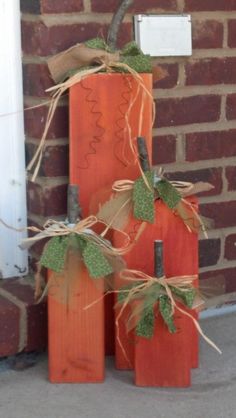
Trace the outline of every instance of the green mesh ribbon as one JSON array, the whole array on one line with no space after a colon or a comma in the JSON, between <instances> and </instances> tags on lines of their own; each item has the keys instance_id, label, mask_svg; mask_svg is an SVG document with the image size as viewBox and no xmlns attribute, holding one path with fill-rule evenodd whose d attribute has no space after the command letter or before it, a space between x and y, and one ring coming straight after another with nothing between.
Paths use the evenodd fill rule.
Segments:
<instances>
[{"instance_id":1,"label":"green mesh ribbon","mask_svg":"<svg viewBox=\"0 0 236 418\"><path fill-rule=\"evenodd\" d=\"M88 242L83 252L82 251L82 255L84 262L88 269L91 276L91 277L96 278L102 277L111 274L113 271L113 269L103 254L100 248L95 244L91 242Z\"/></svg>"},{"instance_id":2,"label":"green mesh ribbon","mask_svg":"<svg viewBox=\"0 0 236 418\"><path fill-rule=\"evenodd\" d=\"M157 191L158 195L163 201L170 209L174 209L180 201L181 200L181 196L180 194L174 186L168 181L164 179L159 180L161 181L155 182L154 186L156 191Z\"/></svg>"},{"instance_id":3,"label":"green mesh ribbon","mask_svg":"<svg viewBox=\"0 0 236 418\"><path fill-rule=\"evenodd\" d=\"M134 41L133 41L126 44L120 52L120 62L126 64L134 70L139 73L152 73L152 61L150 55L145 55ZM85 42L86 46L93 49L103 49L106 51L111 53L114 52L106 43L103 39L99 38L95 38ZM128 72L125 68L114 68L114 72Z\"/></svg>"},{"instance_id":4,"label":"green mesh ribbon","mask_svg":"<svg viewBox=\"0 0 236 418\"><path fill-rule=\"evenodd\" d=\"M149 222L154 224L155 214L155 210L154 203L156 195L163 200L163 201L171 210L175 208L181 200L181 196L177 189L166 179L160 179L156 180L154 171L146 171L145 175L151 190L147 186L142 176L134 182L133 196L134 210L134 218Z\"/></svg>"},{"instance_id":5,"label":"green mesh ribbon","mask_svg":"<svg viewBox=\"0 0 236 418\"><path fill-rule=\"evenodd\" d=\"M45 246L40 260L40 264L44 267L54 271L57 273L61 273L63 271L65 263L66 256L68 245L69 237L67 236L57 236L59 237L55 237L51 238Z\"/></svg>"},{"instance_id":6,"label":"green mesh ribbon","mask_svg":"<svg viewBox=\"0 0 236 418\"><path fill-rule=\"evenodd\" d=\"M135 292L132 297L129 297L129 291L145 283L142 281L137 281L121 289L118 295L118 303L122 304L127 301L130 303L135 302L139 303L141 313L139 316L138 322L135 329L136 335L149 339L153 337L155 326L155 319L154 308L157 307L170 333L175 333L176 331L172 309L171 301L165 290L164 286L158 283L155 283L151 286L140 291ZM173 286L169 286L173 297L176 297L177 301L181 301L186 307L191 308L196 295L196 291L194 288L186 289L177 288ZM138 311L136 307L136 312L138 316Z\"/></svg>"},{"instance_id":7,"label":"green mesh ribbon","mask_svg":"<svg viewBox=\"0 0 236 418\"><path fill-rule=\"evenodd\" d=\"M148 306L143 309L142 315L136 327L136 335L139 336L149 339L153 338L154 332L155 321L154 310L154 306Z\"/></svg>"},{"instance_id":8,"label":"green mesh ribbon","mask_svg":"<svg viewBox=\"0 0 236 418\"><path fill-rule=\"evenodd\" d=\"M154 191L153 187L154 179L154 174L151 170L150 172L145 172L145 174L147 181L150 186L150 190L142 177L138 178L134 183L133 195L134 211L134 218L142 220L147 221L154 224L155 215L154 200Z\"/></svg>"},{"instance_id":9,"label":"green mesh ribbon","mask_svg":"<svg viewBox=\"0 0 236 418\"><path fill-rule=\"evenodd\" d=\"M187 306L185 307L191 308L193 305L194 300L196 292L196 291L189 290L185 291L181 291L181 290L175 287L170 286L172 293L173 293Z\"/></svg>"},{"instance_id":10,"label":"green mesh ribbon","mask_svg":"<svg viewBox=\"0 0 236 418\"><path fill-rule=\"evenodd\" d=\"M66 236L62 236L56 237L51 238L45 246L40 260L40 264L44 267L54 271L57 273L62 273L64 269L65 265L67 252L69 248L80 253L87 268L91 277L96 278L103 277L112 273L113 269L107 260L98 244L90 241L90 240L73 233Z\"/></svg>"},{"instance_id":11,"label":"green mesh ribbon","mask_svg":"<svg viewBox=\"0 0 236 418\"><path fill-rule=\"evenodd\" d=\"M167 326L170 333L175 333L176 331L173 318L172 309L171 303L169 297L166 295L161 295L159 298L159 310L163 319Z\"/></svg>"}]
</instances>

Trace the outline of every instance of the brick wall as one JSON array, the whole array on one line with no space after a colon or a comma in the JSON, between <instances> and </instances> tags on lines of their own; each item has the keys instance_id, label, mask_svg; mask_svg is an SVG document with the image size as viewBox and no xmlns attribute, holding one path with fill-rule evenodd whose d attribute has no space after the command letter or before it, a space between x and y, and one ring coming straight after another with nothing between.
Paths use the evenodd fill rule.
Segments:
<instances>
[{"instance_id":1,"label":"brick wall","mask_svg":"<svg viewBox=\"0 0 236 418\"><path fill-rule=\"evenodd\" d=\"M126 16L122 26L119 46L129 40L132 32L132 14L141 12L176 13L186 12L191 13L193 21L193 56L189 58L162 58L154 61L168 70L168 77L154 85L154 95L157 106L157 115L153 132L154 164L162 165L171 176L177 179L209 181L215 185L215 189L201 196L201 213L215 219L215 228L210 232L208 241L200 239L200 265L203 278L215 274L215 270L221 271L228 280L228 286L232 288L236 271L236 176L236 0L135 0L135 5ZM45 63L45 58L75 44L100 34L105 36L114 10L118 6L119 0L21 0L22 16L22 35L25 106L43 103L45 99L45 89L52 84ZM65 214L66 190L68 170L68 112L66 100L58 108L48 136L47 147L43 160L40 175L35 184L29 183L28 192L29 221L40 225L47 217L56 217ZM29 158L38 142L44 126L47 106L26 113L25 121L27 152Z\"/></svg>"}]
</instances>

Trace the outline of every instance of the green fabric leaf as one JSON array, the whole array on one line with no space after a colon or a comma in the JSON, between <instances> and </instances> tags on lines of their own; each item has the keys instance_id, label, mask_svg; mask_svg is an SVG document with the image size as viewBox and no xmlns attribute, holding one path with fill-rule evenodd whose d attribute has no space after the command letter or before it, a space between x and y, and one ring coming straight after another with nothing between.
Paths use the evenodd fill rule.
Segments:
<instances>
[{"instance_id":1,"label":"green fabric leaf","mask_svg":"<svg viewBox=\"0 0 236 418\"><path fill-rule=\"evenodd\" d=\"M164 179L161 180L155 183L155 186L154 186L158 193L158 195L170 209L174 209L180 201L181 200L181 196L180 194L174 186L168 181Z\"/></svg>"},{"instance_id":2,"label":"green fabric leaf","mask_svg":"<svg viewBox=\"0 0 236 418\"><path fill-rule=\"evenodd\" d=\"M95 38L93 38L85 42L84 41L84 45L90 48L95 49L99 49L108 50L109 48L104 39L97 37Z\"/></svg>"},{"instance_id":3,"label":"green fabric leaf","mask_svg":"<svg viewBox=\"0 0 236 418\"><path fill-rule=\"evenodd\" d=\"M159 309L163 319L167 326L170 333L175 333L176 331L176 329L173 318L171 304L169 297L167 295L163 295L159 297Z\"/></svg>"},{"instance_id":4,"label":"green fabric leaf","mask_svg":"<svg viewBox=\"0 0 236 418\"><path fill-rule=\"evenodd\" d=\"M67 249L68 247L68 236L57 236L59 237L55 237L51 238L45 246L42 254L40 260L40 264L44 267L52 270L58 273L60 273L63 271L65 263Z\"/></svg>"},{"instance_id":5,"label":"green fabric leaf","mask_svg":"<svg viewBox=\"0 0 236 418\"><path fill-rule=\"evenodd\" d=\"M143 281L138 281L122 287L119 291L118 296L118 303L122 304L123 303L124 303L127 297L130 290L135 287L141 284L142 282Z\"/></svg>"},{"instance_id":6,"label":"green fabric leaf","mask_svg":"<svg viewBox=\"0 0 236 418\"><path fill-rule=\"evenodd\" d=\"M154 308L154 304L146 306L143 310L142 315L136 327L136 335L142 337L149 339L153 338L154 333L155 321Z\"/></svg>"},{"instance_id":7,"label":"green fabric leaf","mask_svg":"<svg viewBox=\"0 0 236 418\"><path fill-rule=\"evenodd\" d=\"M134 207L134 217L141 220L151 222L149 223L154 223L155 216L154 197L154 191L153 186L154 178L154 174L151 170L150 172L145 172L146 178L152 190L149 189L144 181L143 177L138 178L134 183L133 197Z\"/></svg>"},{"instance_id":8,"label":"green fabric leaf","mask_svg":"<svg viewBox=\"0 0 236 418\"><path fill-rule=\"evenodd\" d=\"M113 269L103 254L99 246L92 242L87 241L86 245L82 253L82 256L85 264L88 269L90 276L94 278L98 278L103 277L112 273Z\"/></svg>"},{"instance_id":9,"label":"green fabric leaf","mask_svg":"<svg viewBox=\"0 0 236 418\"><path fill-rule=\"evenodd\" d=\"M127 65L137 72L140 73L152 73L152 64L150 58L144 55L139 55L137 56L130 56L122 57L121 62ZM125 69L121 68L122 72L126 72Z\"/></svg>"},{"instance_id":10,"label":"green fabric leaf","mask_svg":"<svg viewBox=\"0 0 236 418\"><path fill-rule=\"evenodd\" d=\"M121 52L121 55L124 56L131 56L144 55L143 53L135 41L130 41L132 42L127 43L123 48Z\"/></svg>"},{"instance_id":11,"label":"green fabric leaf","mask_svg":"<svg viewBox=\"0 0 236 418\"><path fill-rule=\"evenodd\" d=\"M192 308L194 300L196 295L196 291L195 289L191 289L187 291L184 291L180 289L170 286L172 293L182 300L182 301L188 308Z\"/></svg>"}]
</instances>

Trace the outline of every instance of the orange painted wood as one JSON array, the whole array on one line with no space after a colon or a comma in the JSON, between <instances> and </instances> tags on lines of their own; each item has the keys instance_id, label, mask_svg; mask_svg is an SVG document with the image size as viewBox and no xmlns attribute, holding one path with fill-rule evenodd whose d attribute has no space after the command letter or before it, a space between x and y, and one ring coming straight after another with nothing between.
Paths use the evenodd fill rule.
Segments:
<instances>
[{"instance_id":1,"label":"orange painted wood","mask_svg":"<svg viewBox=\"0 0 236 418\"><path fill-rule=\"evenodd\" d=\"M152 340L147 340L140 337L135 337L135 384L139 386L178 387L188 387L191 383L191 368L197 366L198 362L198 334L190 319L180 312L176 311L174 316L177 329L177 333L173 334L169 333L160 316L157 316L154 336ZM189 233L185 226L179 217L176 216L159 200L156 205L156 220L159 231L159 236L153 231L156 239L162 239L164 248L164 267L167 278L179 275L189 275L198 273L198 238L196 234ZM149 236L153 243L153 237Z\"/></svg>"},{"instance_id":2,"label":"orange painted wood","mask_svg":"<svg viewBox=\"0 0 236 418\"><path fill-rule=\"evenodd\" d=\"M152 103L147 94L143 98L142 88L137 96L138 86L137 82L131 75L114 73L112 74L95 74L85 79L70 89L70 183L79 185L80 202L83 217L97 212L99 202L105 201L110 194L113 182L122 179L135 179L139 174L138 166L134 161L129 145L129 127L132 140L136 140L136 136L145 136L150 157L152 153ZM106 354L114 354L114 316L111 298L107 297L106 302L106 324ZM146 89L152 94L152 74L140 74ZM128 118L129 126L126 122L126 117L129 111L130 105L137 95L136 100ZM143 109L143 115L141 129L139 131L140 115L140 109ZM91 205L92 199L96 204Z\"/></svg>"},{"instance_id":3,"label":"orange painted wood","mask_svg":"<svg viewBox=\"0 0 236 418\"><path fill-rule=\"evenodd\" d=\"M95 74L70 88L70 184L79 184L80 190L80 201L83 211L83 217L88 216L91 197L96 193L100 193L106 187L110 188L114 181L125 178L134 179L138 177L138 167L134 163L134 159L130 149L128 140L129 134L126 119L130 105L136 96L138 87L137 81L131 75L115 73L111 74ZM148 96L143 97L141 89L129 116L129 124L132 140L136 140L136 136L144 136L147 141L147 147L151 158L152 118L152 102ZM148 91L152 93L152 74L140 74ZM144 103L142 125L139 133L140 113L142 98Z\"/></svg>"},{"instance_id":4,"label":"orange painted wood","mask_svg":"<svg viewBox=\"0 0 236 418\"><path fill-rule=\"evenodd\" d=\"M173 334L169 333L160 315L157 314L154 335L151 340L139 337L135 337L135 384L138 386L175 387L188 387L191 383L191 365L190 367L191 354L189 345L191 342L188 334L186 334L187 321L183 314L176 313L174 317L177 329L177 333Z\"/></svg>"},{"instance_id":5,"label":"orange painted wood","mask_svg":"<svg viewBox=\"0 0 236 418\"><path fill-rule=\"evenodd\" d=\"M164 243L164 264L166 276L172 277L176 275L193 274L198 274L198 239L197 235L193 233L189 233L180 218L173 214L162 201L155 202L156 212L156 221L155 225L148 224L140 240L130 253L126 257L128 267L134 269L141 270L153 276L154 262L153 244L156 239L162 239ZM160 348L162 354L170 352L173 349L175 353L170 360L167 355L162 358L162 363L170 373L169 378L169 386L188 386L190 382L190 367L197 367L198 361L198 337L195 329L190 320L186 319L182 314L178 313L176 317L177 324L181 331L174 335L170 335L164 325L160 329L165 333L163 340L168 341L171 337L171 348L165 347L163 342ZM123 315L119 322L119 332L122 344L128 357L128 362L124 355L116 339L116 363L117 367L122 369L131 368L134 363L134 350L136 359L143 353L144 358L141 363L143 364L142 371L146 377L145 370L148 370L149 366L145 361L149 356L146 347L150 345L150 341L143 339L136 339L135 343L132 333L127 335L125 327L129 313L128 309ZM177 381L173 379L172 373L175 369L175 363L180 364L181 368L177 374ZM136 367L136 383L142 385L140 378L139 368ZM126 231L132 231L133 227L137 221L132 219ZM167 364L171 365L171 360L173 364L171 370ZM158 380L157 386L162 386ZM150 351L150 358L152 357L152 351ZM154 385L151 380L150 386ZM117 308L118 315L120 308ZM165 379L165 384L162 384L168 386Z\"/></svg>"},{"instance_id":6,"label":"orange painted wood","mask_svg":"<svg viewBox=\"0 0 236 418\"><path fill-rule=\"evenodd\" d=\"M84 266L75 277L70 278L70 289L67 303L65 285L65 277L62 275L55 285L50 284L48 300L49 354L49 380L54 383L63 383L102 382L104 378L104 306L103 299L85 311L84 307L103 296L103 280L95 280L90 278Z\"/></svg>"}]
</instances>

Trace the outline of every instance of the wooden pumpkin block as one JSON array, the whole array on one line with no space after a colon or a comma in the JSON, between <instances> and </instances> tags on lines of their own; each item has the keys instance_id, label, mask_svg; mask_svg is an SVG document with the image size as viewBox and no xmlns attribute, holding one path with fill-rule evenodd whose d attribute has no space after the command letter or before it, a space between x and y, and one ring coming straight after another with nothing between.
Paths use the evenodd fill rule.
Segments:
<instances>
[{"instance_id":1,"label":"wooden pumpkin block","mask_svg":"<svg viewBox=\"0 0 236 418\"><path fill-rule=\"evenodd\" d=\"M198 238L197 234L189 232L181 219L177 216L159 199L155 204L155 224L148 224L140 239L130 253L125 256L128 267L134 269L143 271L152 276L154 263L153 246L153 242L158 239L163 241L164 245L164 267L167 278L179 275L192 275L198 273ZM190 319L183 317L183 314L177 312L176 317L178 324L179 332L174 335L170 335L164 325L159 327L160 318L157 326L165 333L163 340L171 338L171 348L175 353L175 359L179 356L178 362L182 365L182 386L188 386L190 379L190 367L197 367L198 361L198 337L197 332ZM136 354L135 357L138 358L137 352L142 351L142 346L144 350L148 342L144 341L136 345L133 332L127 334L125 325L129 316L129 311L127 308L123 313L119 320L119 342L116 338L116 366L123 369L130 368L134 365L134 350ZM137 221L132 219L126 229L128 233L137 228ZM173 382L173 386L181 386L181 377L179 381ZM119 315L120 307L116 309L116 316ZM114 242L118 241L118 236L114 235ZM168 349L163 347L163 353ZM167 355L167 362L170 360ZM193 201L190 197L188 201ZM163 337L159 334L160 339ZM124 357L124 350L126 354Z\"/></svg>"},{"instance_id":2,"label":"wooden pumpkin block","mask_svg":"<svg viewBox=\"0 0 236 418\"><path fill-rule=\"evenodd\" d=\"M122 179L136 179L140 172L129 145L129 140L134 141L139 134L147 139L147 145L150 157L152 150L152 100L143 90L132 76L125 74L111 73L113 74L95 74L85 79L70 89L70 183L79 185L80 191L80 201L83 217L97 213L99 203L103 203L110 195L113 182ZM106 308L106 354L114 354L114 319L112 295L105 298ZM152 74L140 74L143 83L151 96L152 88Z\"/></svg>"},{"instance_id":3,"label":"wooden pumpkin block","mask_svg":"<svg viewBox=\"0 0 236 418\"><path fill-rule=\"evenodd\" d=\"M170 334L161 316L156 311L156 319L154 335L151 340L135 336L135 383L137 386L176 387L186 387L190 386L191 380L191 368L190 364L191 360L190 339L186 332L187 324L186 317L180 313L174 314L174 319L177 330L176 334Z\"/></svg>"},{"instance_id":4,"label":"wooden pumpkin block","mask_svg":"<svg viewBox=\"0 0 236 418\"><path fill-rule=\"evenodd\" d=\"M135 141L137 136L145 136L149 153L151 157L152 119L152 100L139 86L136 79L127 74L112 73L114 74L95 74L81 81L70 89L70 183L80 185L80 200L83 211L83 217L88 216L91 197L95 194L101 192L106 186L110 189L113 182L124 178L135 179L139 175L138 166L131 151L129 143ZM151 96L152 88L152 74L140 74L143 83Z\"/></svg>"},{"instance_id":5,"label":"wooden pumpkin block","mask_svg":"<svg viewBox=\"0 0 236 418\"><path fill-rule=\"evenodd\" d=\"M103 293L103 280L90 278L86 269L82 267L78 274L68 279L63 276L53 279L52 272L50 275L50 282L48 300L49 356L49 380L54 383L77 383L102 382L104 379L104 304L102 297ZM91 307L85 310L84 308L93 302L98 299L99 301Z\"/></svg>"}]
</instances>

